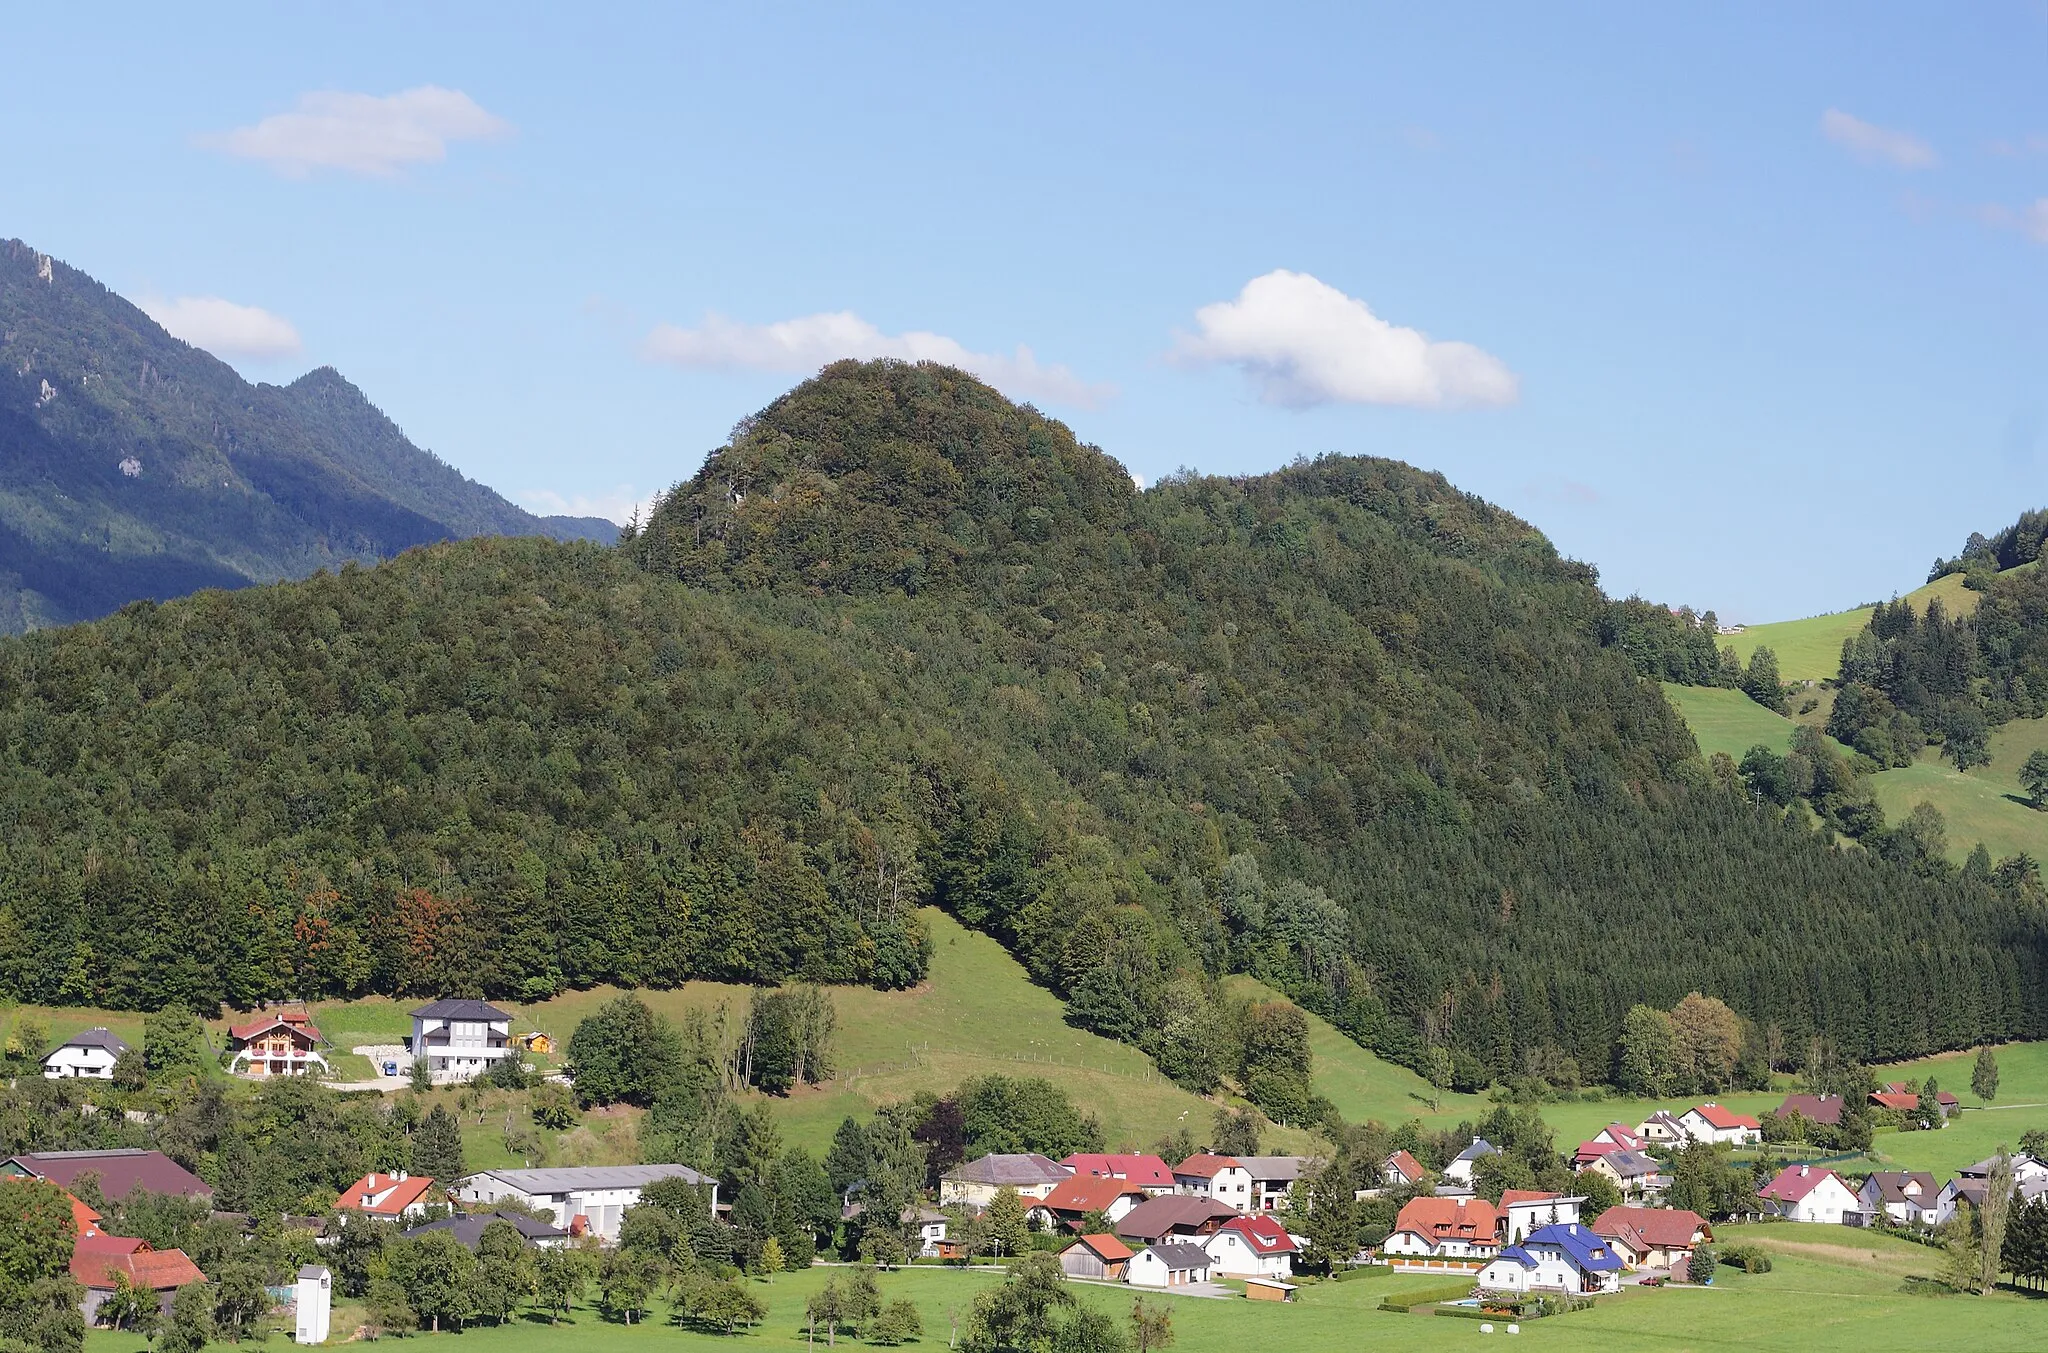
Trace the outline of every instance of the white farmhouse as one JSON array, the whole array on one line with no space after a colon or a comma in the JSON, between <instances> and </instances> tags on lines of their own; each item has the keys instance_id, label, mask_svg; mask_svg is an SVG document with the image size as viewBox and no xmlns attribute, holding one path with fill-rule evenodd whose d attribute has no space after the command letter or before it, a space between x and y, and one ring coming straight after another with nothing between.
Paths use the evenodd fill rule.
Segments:
<instances>
[{"instance_id":1,"label":"white farmhouse","mask_svg":"<svg viewBox=\"0 0 2048 1353\"><path fill-rule=\"evenodd\" d=\"M1134 1286L1160 1288L1208 1282L1211 1263L1209 1255L1202 1247L1190 1242L1162 1242L1147 1247L1131 1258L1125 1272L1125 1281Z\"/></svg>"},{"instance_id":2,"label":"white farmhouse","mask_svg":"<svg viewBox=\"0 0 2048 1353\"><path fill-rule=\"evenodd\" d=\"M592 1234L604 1239L616 1238L625 1209L638 1204L644 1187L662 1179L680 1178L691 1184L709 1185L711 1206L716 1211L718 1181L679 1163L583 1167L498 1169L479 1172L463 1179L456 1192L460 1202L482 1208L510 1198L530 1208L550 1210L554 1224L576 1234Z\"/></svg>"},{"instance_id":3,"label":"white farmhouse","mask_svg":"<svg viewBox=\"0 0 2048 1353\"><path fill-rule=\"evenodd\" d=\"M50 1052L42 1061L45 1078L78 1078L111 1079L114 1065L121 1055L129 1051L129 1045L104 1027L95 1027L76 1035Z\"/></svg>"},{"instance_id":4,"label":"white farmhouse","mask_svg":"<svg viewBox=\"0 0 2048 1353\"><path fill-rule=\"evenodd\" d=\"M511 1016L486 1002L467 999L440 999L412 1012L413 1031L410 1049L414 1059L425 1059L432 1079L437 1083L472 1080L515 1052L510 1037Z\"/></svg>"},{"instance_id":5,"label":"white farmhouse","mask_svg":"<svg viewBox=\"0 0 2048 1353\"><path fill-rule=\"evenodd\" d=\"M1759 1192L1758 1197L1777 1215L1793 1221L1842 1224L1846 1214L1860 1214L1860 1199L1842 1178L1829 1169L1807 1165L1793 1165L1787 1167Z\"/></svg>"}]
</instances>

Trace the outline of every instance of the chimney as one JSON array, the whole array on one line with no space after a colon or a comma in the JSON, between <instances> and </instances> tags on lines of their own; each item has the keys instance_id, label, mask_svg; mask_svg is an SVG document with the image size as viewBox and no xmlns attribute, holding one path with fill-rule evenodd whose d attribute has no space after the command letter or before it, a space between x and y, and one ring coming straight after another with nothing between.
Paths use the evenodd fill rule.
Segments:
<instances>
[{"instance_id":1,"label":"chimney","mask_svg":"<svg viewBox=\"0 0 2048 1353\"><path fill-rule=\"evenodd\" d=\"M1809 1174L1810 1167L1806 1165L1801 1165L1799 1171L1801 1177L1804 1178Z\"/></svg>"},{"instance_id":2,"label":"chimney","mask_svg":"<svg viewBox=\"0 0 2048 1353\"><path fill-rule=\"evenodd\" d=\"M405 1182L408 1176L406 1171L402 1169L397 1171L393 1177L395 1182Z\"/></svg>"}]
</instances>

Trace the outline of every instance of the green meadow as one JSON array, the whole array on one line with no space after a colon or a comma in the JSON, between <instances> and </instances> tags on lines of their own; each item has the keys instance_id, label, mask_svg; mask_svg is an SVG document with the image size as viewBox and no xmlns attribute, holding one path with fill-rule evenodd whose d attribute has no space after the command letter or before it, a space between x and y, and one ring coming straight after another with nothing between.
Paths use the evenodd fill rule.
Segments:
<instances>
[{"instance_id":1,"label":"green meadow","mask_svg":"<svg viewBox=\"0 0 2048 1353\"><path fill-rule=\"evenodd\" d=\"M1842 643L1867 626L1872 608L1861 608L1795 620L1749 625L1739 634L1719 636L1722 648L1733 648L1746 665L1757 646L1770 646L1777 659L1781 677L1787 681L1832 679L1839 672ZM1962 574L1950 574L1911 591L1905 598L1922 611L1929 600L1939 598L1951 615L1973 612L1981 595L1964 587Z\"/></svg>"},{"instance_id":2,"label":"green meadow","mask_svg":"<svg viewBox=\"0 0 2048 1353\"><path fill-rule=\"evenodd\" d=\"M1787 1353L1863 1353L1967 1347L1975 1353L2018 1353L2048 1346L2048 1302L2004 1291L1983 1297L1925 1295L1939 1255L1925 1246L1844 1228L1781 1224L1723 1228L1721 1242L1754 1241L1773 1252L1774 1271L1752 1276L1721 1269L1710 1289L1629 1290L1582 1312L1524 1323L1511 1348L1683 1352L1693 1350L1783 1350ZM1239 1353L1251 1347L1281 1351L1368 1348L1398 1352L1487 1347L1505 1335L1501 1320L1489 1340L1476 1321L1378 1311L1379 1300L1391 1291L1435 1286L1443 1280L1376 1273L1346 1282L1306 1283L1289 1305L1157 1293L1172 1314L1175 1353ZM732 1338L678 1328L663 1305L644 1323L630 1327L605 1321L585 1307L560 1327L527 1318L457 1333L414 1336L414 1347L454 1346L470 1353L610 1353L646 1349L725 1350L810 1348L803 1319L805 1301L836 1273L823 1267L750 1284L769 1309L763 1324ZM923 1338L907 1346L910 1351L949 1348L976 1295L999 1280L999 1274L915 1267L879 1276L882 1298L914 1302L923 1321ZM1134 1293L1117 1285L1074 1283L1074 1297L1120 1319L1128 1313ZM96 1332L88 1337L88 1353L146 1353L147 1343L136 1335ZM333 1343L352 1334L357 1314L347 1305L337 1308Z\"/></svg>"}]
</instances>

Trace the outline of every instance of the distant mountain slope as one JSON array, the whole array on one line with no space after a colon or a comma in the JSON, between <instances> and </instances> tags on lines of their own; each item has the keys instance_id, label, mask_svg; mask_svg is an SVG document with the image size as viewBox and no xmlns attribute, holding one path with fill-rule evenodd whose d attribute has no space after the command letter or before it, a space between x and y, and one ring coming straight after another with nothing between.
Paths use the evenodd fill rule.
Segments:
<instances>
[{"instance_id":1,"label":"distant mountain slope","mask_svg":"<svg viewBox=\"0 0 2048 1353\"><path fill-rule=\"evenodd\" d=\"M287 387L249 384L223 362L172 337L143 312L87 276L16 241L0 244L0 632L91 618L135 600L300 576L350 561L373 562L418 544L485 533L613 540L616 528L595 518L536 518L411 443L362 393L331 369L316 370Z\"/></svg>"}]
</instances>

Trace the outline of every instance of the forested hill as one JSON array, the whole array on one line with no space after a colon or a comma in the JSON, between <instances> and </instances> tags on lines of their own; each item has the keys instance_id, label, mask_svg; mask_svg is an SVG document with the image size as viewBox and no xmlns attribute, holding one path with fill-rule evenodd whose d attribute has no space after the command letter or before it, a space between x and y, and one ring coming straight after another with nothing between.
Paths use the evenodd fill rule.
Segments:
<instances>
[{"instance_id":1,"label":"forested hill","mask_svg":"<svg viewBox=\"0 0 2048 1353\"><path fill-rule=\"evenodd\" d=\"M285 387L246 384L227 364L170 336L144 313L87 276L16 241L0 243L0 632L103 615L129 601L301 576L351 560L371 563L417 544L481 534L537 534L611 541L616 529L594 518L536 518L412 444L363 394L331 369L320 369Z\"/></svg>"},{"instance_id":2,"label":"forested hill","mask_svg":"<svg viewBox=\"0 0 2048 1353\"><path fill-rule=\"evenodd\" d=\"M1629 1006L1716 994L1790 1050L1823 1033L1846 1055L1875 1058L2048 1032L2042 920L2024 900L1963 876L1926 878L1824 840L1713 778L1658 689L1602 640L1609 610L1592 577L1526 524L1404 464L1332 457L1252 479L1177 477L1139 494L1114 460L959 372L889 363L836 365L751 419L619 549L496 539L444 545L307 582L190 599L0 643L0 991L26 999L133 1005L381 990L535 996L563 984L713 977L907 983L923 971L915 905L932 900L1004 940L1085 1026L1142 1044L1185 1084L1213 1084L1225 1057L1210 975L1253 971L1384 1053L1475 1085L1532 1068L1604 1078Z\"/></svg>"}]
</instances>

